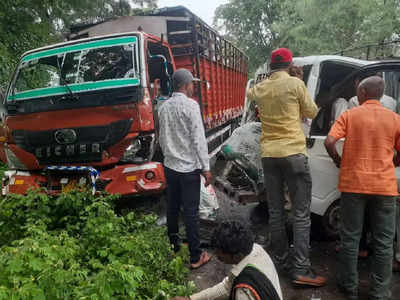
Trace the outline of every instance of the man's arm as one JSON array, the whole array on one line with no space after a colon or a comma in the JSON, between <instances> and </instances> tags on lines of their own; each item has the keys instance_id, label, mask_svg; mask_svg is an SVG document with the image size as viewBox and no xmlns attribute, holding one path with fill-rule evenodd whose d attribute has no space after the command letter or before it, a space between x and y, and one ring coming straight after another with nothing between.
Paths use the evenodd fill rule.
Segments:
<instances>
[{"instance_id":1,"label":"man's arm","mask_svg":"<svg viewBox=\"0 0 400 300\"><path fill-rule=\"evenodd\" d=\"M306 87L303 81L301 83L297 89L297 96L299 100L300 105L300 109L302 116L303 117L312 119L316 116L318 112L318 108L314 101L313 102Z\"/></svg>"},{"instance_id":2,"label":"man's arm","mask_svg":"<svg viewBox=\"0 0 400 300\"><path fill-rule=\"evenodd\" d=\"M329 155L332 159L337 167L340 168L341 160L341 158L337 151L336 146L336 142L340 139L346 136L347 128L347 121L348 111L347 111L342 114L341 114L332 127L324 143L326 149Z\"/></svg>"},{"instance_id":3,"label":"man's arm","mask_svg":"<svg viewBox=\"0 0 400 300\"><path fill-rule=\"evenodd\" d=\"M191 125L191 138L197 155L202 167L202 171L204 176L206 180L204 185L207 186L211 183L212 177L210 171L210 167L207 141L205 135L204 127L199 106L197 104L196 109L190 109L189 121Z\"/></svg>"},{"instance_id":4,"label":"man's arm","mask_svg":"<svg viewBox=\"0 0 400 300\"><path fill-rule=\"evenodd\" d=\"M247 99L250 101L256 101L256 89L257 85L255 85L247 91Z\"/></svg>"},{"instance_id":5,"label":"man's arm","mask_svg":"<svg viewBox=\"0 0 400 300\"><path fill-rule=\"evenodd\" d=\"M199 292L189 297L175 297L170 300L205 300L224 299L228 299L229 297L232 285L233 277L229 276L223 279L223 281L212 287Z\"/></svg>"},{"instance_id":6,"label":"man's arm","mask_svg":"<svg viewBox=\"0 0 400 300\"><path fill-rule=\"evenodd\" d=\"M329 155L332 159L337 167L340 168L341 158L337 151L336 146L337 139L336 139L332 136L328 135L324 143L326 149Z\"/></svg>"}]
</instances>

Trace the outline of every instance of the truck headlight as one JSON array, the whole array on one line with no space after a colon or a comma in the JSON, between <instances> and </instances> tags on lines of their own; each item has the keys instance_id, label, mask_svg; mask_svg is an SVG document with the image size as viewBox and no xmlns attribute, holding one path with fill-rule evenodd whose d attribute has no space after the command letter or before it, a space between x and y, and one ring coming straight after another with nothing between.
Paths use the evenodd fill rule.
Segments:
<instances>
[{"instance_id":1,"label":"truck headlight","mask_svg":"<svg viewBox=\"0 0 400 300\"><path fill-rule=\"evenodd\" d=\"M7 160L7 164L10 169L19 170L27 170L27 168L19 159L14 153L13 151L9 149L9 147L5 145L5 147L4 147Z\"/></svg>"},{"instance_id":2,"label":"truck headlight","mask_svg":"<svg viewBox=\"0 0 400 300\"><path fill-rule=\"evenodd\" d=\"M139 152L141 149L141 143L139 139L137 137L136 139L132 141L125 151L121 160L121 161L126 162L133 162L135 159L137 152Z\"/></svg>"}]
</instances>

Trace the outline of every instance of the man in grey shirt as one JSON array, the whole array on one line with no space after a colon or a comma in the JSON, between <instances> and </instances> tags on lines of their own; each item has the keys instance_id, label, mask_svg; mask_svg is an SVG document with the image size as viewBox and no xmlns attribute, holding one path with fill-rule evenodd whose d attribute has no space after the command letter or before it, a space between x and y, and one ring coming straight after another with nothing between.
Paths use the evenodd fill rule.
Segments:
<instances>
[{"instance_id":1,"label":"man in grey shirt","mask_svg":"<svg viewBox=\"0 0 400 300\"><path fill-rule=\"evenodd\" d=\"M193 81L197 80L187 69L178 69L172 76L174 92L171 98L166 101L159 109L159 141L164 157L164 167L167 184L168 203L167 218L168 235L175 252L179 250L180 245L178 221L181 206L183 206L184 214L184 220L189 248L191 267L197 268L208 262L211 257L207 252L202 252L200 248L199 229L200 178L202 173L206 180L206 187L210 182L212 177L210 171L208 149L199 104L194 100L190 98L193 94Z\"/></svg>"}]
</instances>

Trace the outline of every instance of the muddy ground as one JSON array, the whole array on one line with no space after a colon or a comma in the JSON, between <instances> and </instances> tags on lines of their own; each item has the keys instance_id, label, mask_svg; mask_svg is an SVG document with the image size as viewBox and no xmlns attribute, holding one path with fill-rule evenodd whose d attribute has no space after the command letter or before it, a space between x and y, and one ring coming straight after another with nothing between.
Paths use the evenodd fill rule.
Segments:
<instances>
[{"instance_id":1,"label":"muddy ground","mask_svg":"<svg viewBox=\"0 0 400 300\"><path fill-rule=\"evenodd\" d=\"M328 278L328 284L321 288L303 288L292 285L289 278L279 273L284 300L310 300L314 294L314 298L324 300L338 300L345 299L337 290L335 281L337 265L337 256L335 252L335 241L329 241L318 231L320 230L316 219L311 237L311 258L313 267L316 272ZM267 229L267 218L257 204L239 205L235 203L224 195L218 192L218 196L220 207L219 217L227 218L241 219L249 224L256 236L256 242L263 245L267 243L266 237ZM201 290L211 286L221 281L228 273L231 266L222 264L214 256L211 262L197 270L191 272L190 279L194 281L198 289ZM359 262L360 278L361 300L367 299L369 282L368 277L368 272L370 263L368 259L364 259ZM392 300L400 299L400 273L394 273L392 280ZM212 230L214 224L203 224L201 232L203 237L207 238L207 233ZM209 253L213 253L212 249L208 248Z\"/></svg>"}]
</instances>

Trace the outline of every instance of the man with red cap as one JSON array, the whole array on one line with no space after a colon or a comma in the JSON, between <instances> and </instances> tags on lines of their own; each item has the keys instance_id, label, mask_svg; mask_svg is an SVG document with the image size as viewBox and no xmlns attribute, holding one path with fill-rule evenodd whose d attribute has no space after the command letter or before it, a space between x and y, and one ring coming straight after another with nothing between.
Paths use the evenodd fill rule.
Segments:
<instances>
[{"instance_id":1,"label":"man with red cap","mask_svg":"<svg viewBox=\"0 0 400 300\"><path fill-rule=\"evenodd\" d=\"M311 188L312 184L306 152L306 141L301 125L302 118L313 118L317 115L318 109L316 105L311 99L304 82L297 77L289 75L289 71L292 66L292 54L290 50L285 48L281 48L272 52L270 65L271 71L270 77L249 90L247 96L258 105L262 127L262 133L260 143L269 212L270 243L273 257L277 267L291 272L293 283L312 286L323 286L327 280L323 277L318 276L312 271L309 256ZM283 189L285 181L288 184L294 219L293 229L294 235L294 255L289 259L289 249L287 236L285 228L284 193Z\"/></svg>"}]
</instances>

